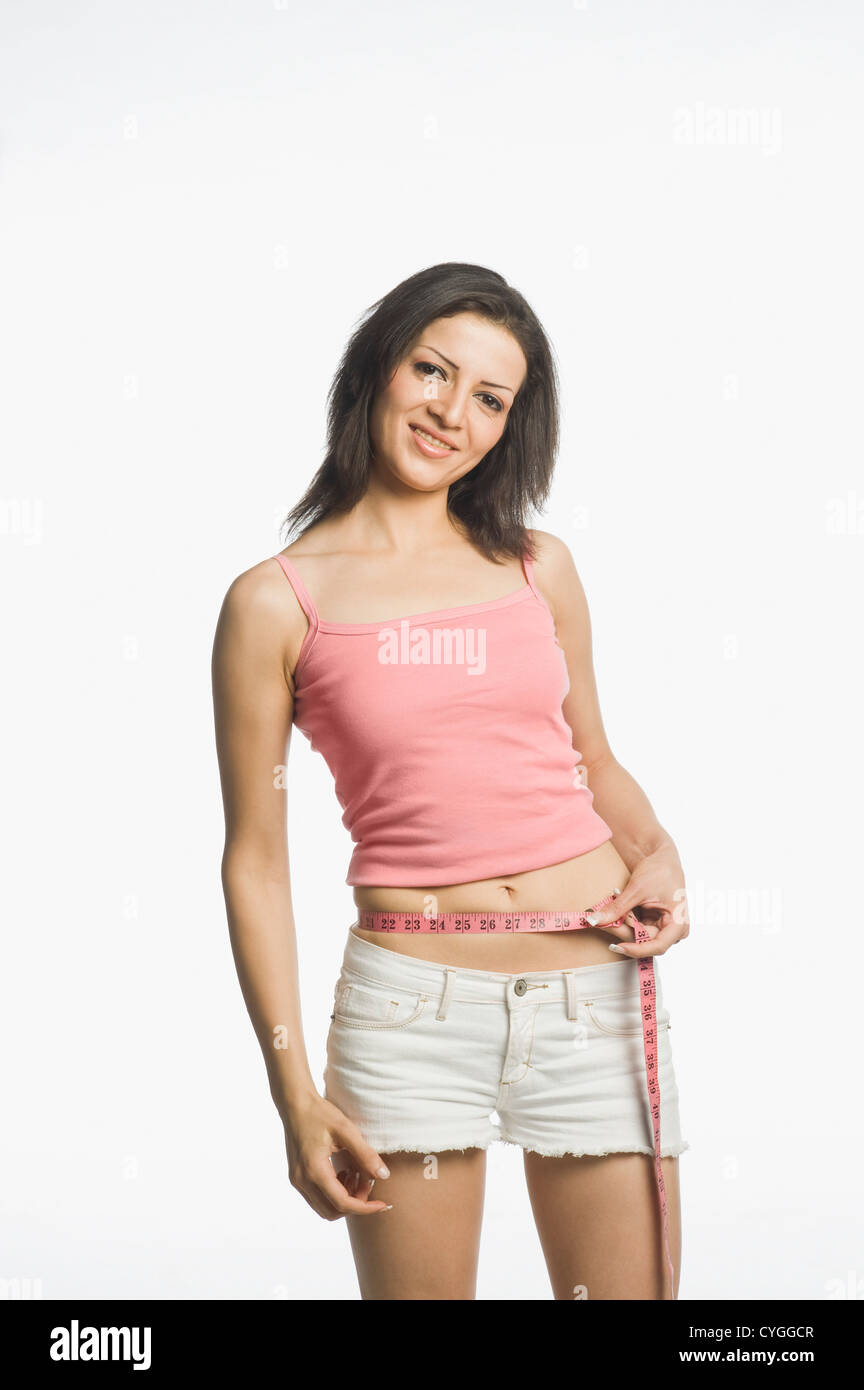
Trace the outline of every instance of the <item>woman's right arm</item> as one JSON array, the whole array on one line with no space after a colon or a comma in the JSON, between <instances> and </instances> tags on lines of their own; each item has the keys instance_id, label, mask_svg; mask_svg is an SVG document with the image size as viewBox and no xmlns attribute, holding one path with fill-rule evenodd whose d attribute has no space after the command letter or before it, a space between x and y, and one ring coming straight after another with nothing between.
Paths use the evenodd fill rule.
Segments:
<instances>
[{"instance_id":1,"label":"woman's right arm","mask_svg":"<svg viewBox=\"0 0 864 1390\"><path fill-rule=\"evenodd\" d=\"M354 1168L369 1180L387 1175L380 1156L364 1141L358 1127L318 1093L309 1066L303 1033L299 993L297 948L291 896L287 834L285 775L293 716L293 670L308 622L278 565L264 561L236 578L225 595L214 639L212 670L215 728L225 822L222 880L232 949L242 993L263 1054L273 1099L284 1125L291 1182L321 1216L331 1220L347 1214L369 1214L385 1209L387 1203L351 1196L334 1171L329 1155L345 1150Z\"/></svg>"}]
</instances>

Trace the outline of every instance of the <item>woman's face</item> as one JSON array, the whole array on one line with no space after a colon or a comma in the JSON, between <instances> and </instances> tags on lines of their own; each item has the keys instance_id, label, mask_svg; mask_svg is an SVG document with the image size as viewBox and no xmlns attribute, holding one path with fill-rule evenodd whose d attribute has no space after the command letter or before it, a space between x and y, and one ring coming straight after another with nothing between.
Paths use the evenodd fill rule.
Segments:
<instances>
[{"instance_id":1,"label":"woman's face","mask_svg":"<svg viewBox=\"0 0 864 1390\"><path fill-rule=\"evenodd\" d=\"M375 471L384 471L410 489L427 492L445 489L477 465L502 436L517 393L523 383L528 364L516 339L506 330L474 314L462 313L452 317L437 319L425 327L383 391L376 396L369 419ZM436 444L419 430L437 438Z\"/></svg>"}]
</instances>

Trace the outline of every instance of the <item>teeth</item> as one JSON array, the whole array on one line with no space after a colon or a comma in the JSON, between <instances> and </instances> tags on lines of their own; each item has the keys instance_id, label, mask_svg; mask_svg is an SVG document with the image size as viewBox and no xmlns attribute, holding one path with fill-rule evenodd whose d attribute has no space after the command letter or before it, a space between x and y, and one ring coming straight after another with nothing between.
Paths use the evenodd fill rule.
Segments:
<instances>
[{"instance_id":1,"label":"teeth","mask_svg":"<svg viewBox=\"0 0 864 1390\"><path fill-rule=\"evenodd\" d=\"M451 448L452 446L445 444L440 440L430 435L418 427L415 426L413 430L433 446L437 448Z\"/></svg>"}]
</instances>

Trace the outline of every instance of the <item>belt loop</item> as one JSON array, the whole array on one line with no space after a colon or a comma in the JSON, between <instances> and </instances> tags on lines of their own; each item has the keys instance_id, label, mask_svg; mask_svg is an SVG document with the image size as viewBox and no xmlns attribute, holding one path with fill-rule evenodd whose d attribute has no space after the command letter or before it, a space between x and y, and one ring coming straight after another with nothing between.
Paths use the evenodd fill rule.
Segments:
<instances>
[{"instance_id":1,"label":"belt loop","mask_svg":"<svg viewBox=\"0 0 864 1390\"><path fill-rule=\"evenodd\" d=\"M567 996L567 1018L574 1021L577 1017L577 1006L578 1002L576 990L576 975L575 970L564 970L566 980Z\"/></svg>"},{"instance_id":2,"label":"belt loop","mask_svg":"<svg viewBox=\"0 0 864 1390\"><path fill-rule=\"evenodd\" d=\"M441 999L436 1019L443 1022L446 1018L447 1009L455 986L456 978L455 971L449 967L445 967L446 971L446 980Z\"/></svg>"}]
</instances>

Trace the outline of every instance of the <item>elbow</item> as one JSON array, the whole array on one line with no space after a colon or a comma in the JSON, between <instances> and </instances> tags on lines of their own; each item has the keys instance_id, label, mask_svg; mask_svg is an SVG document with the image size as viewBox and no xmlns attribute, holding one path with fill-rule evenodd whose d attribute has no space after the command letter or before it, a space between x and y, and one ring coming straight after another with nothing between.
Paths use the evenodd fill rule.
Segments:
<instances>
[{"instance_id":1,"label":"elbow","mask_svg":"<svg viewBox=\"0 0 864 1390\"><path fill-rule=\"evenodd\" d=\"M265 847L228 839L224 847L221 862L221 880L224 888L252 882L259 884L263 882L283 884L289 884L289 869L287 848Z\"/></svg>"},{"instance_id":2,"label":"elbow","mask_svg":"<svg viewBox=\"0 0 864 1390\"><path fill-rule=\"evenodd\" d=\"M617 760L607 744L600 748L581 755L581 761L586 769L589 780L599 772L618 765Z\"/></svg>"}]
</instances>

